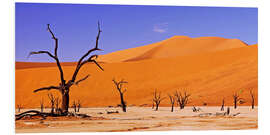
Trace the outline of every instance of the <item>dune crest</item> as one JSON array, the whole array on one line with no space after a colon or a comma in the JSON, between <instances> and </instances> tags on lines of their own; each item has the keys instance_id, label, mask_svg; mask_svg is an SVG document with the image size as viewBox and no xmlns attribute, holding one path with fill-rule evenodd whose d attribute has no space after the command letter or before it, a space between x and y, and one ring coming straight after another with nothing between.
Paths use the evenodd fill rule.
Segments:
<instances>
[{"instance_id":1,"label":"dune crest","mask_svg":"<svg viewBox=\"0 0 270 135\"><path fill-rule=\"evenodd\" d=\"M142 60L146 59L159 58L173 57L180 56L184 56L202 53L212 52L236 48L247 46L247 44L246 44L240 40L236 39L227 39L219 37L204 37L192 38L185 36L174 36L170 38L159 42L144 46L133 48L115 52L108 54L100 56L99 60L105 62L111 63L116 62L124 62Z\"/></svg>"}]
</instances>

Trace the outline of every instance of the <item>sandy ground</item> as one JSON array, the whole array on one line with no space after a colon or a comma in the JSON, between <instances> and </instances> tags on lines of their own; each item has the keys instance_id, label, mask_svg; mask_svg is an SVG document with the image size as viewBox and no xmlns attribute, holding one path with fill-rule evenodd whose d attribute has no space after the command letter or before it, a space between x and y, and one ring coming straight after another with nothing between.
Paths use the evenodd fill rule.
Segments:
<instances>
[{"instance_id":1,"label":"sandy ground","mask_svg":"<svg viewBox=\"0 0 270 135\"><path fill-rule=\"evenodd\" d=\"M258 116L257 118L258 111L257 107L253 110L248 106L242 106L235 109L231 107L231 114L241 113L239 115L233 116L217 116L213 115L209 116L198 116L201 114L210 113L215 114L220 111L220 107L199 107L203 110L199 112L193 112L191 107L186 107L183 111L176 107L174 112L170 112L171 107L160 107L158 112L149 107L128 107L126 113L122 113L121 108L82 108L79 113L86 113L92 117L89 119L84 119L80 118L76 119L63 119L29 120L22 120L16 121L16 133L39 132L110 132L133 131L156 131L179 130L229 130L252 129L258 129ZM106 111L119 111L119 113L111 114L107 114ZM27 110L23 109L22 112Z\"/></svg>"}]
</instances>

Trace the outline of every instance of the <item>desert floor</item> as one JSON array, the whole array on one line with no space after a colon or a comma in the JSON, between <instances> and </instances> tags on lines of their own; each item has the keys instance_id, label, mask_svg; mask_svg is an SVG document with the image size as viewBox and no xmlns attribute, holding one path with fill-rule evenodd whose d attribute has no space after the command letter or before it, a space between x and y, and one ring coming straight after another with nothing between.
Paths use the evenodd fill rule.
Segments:
<instances>
[{"instance_id":1,"label":"desert floor","mask_svg":"<svg viewBox=\"0 0 270 135\"><path fill-rule=\"evenodd\" d=\"M90 115L90 118L69 118L65 117L61 118L48 118L44 120L38 119L24 120L20 120L16 121L16 133L45 132L111 132L134 131L156 131L179 130L229 130L252 129L258 129L258 108L256 107L252 110L250 106L241 106L236 109L230 108L231 112L229 116L217 116L216 114L222 112L219 107L199 107L203 111L197 112L193 112L191 107L185 107L185 109L181 110L177 107L173 108L176 110L174 112L170 112L171 107L160 107L158 111L154 111L151 107L128 107L126 113L122 113L121 108L110 108L106 107L94 108L81 108L80 113L84 113ZM107 114L107 111L119 111L119 113ZM209 116L203 115L207 113L213 113ZM20 111L23 112L29 109L24 109ZM73 111L72 107L69 111ZM232 116L237 113L239 115ZM227 107L224 109L227 110Z\"/></svg>"}]
</instances>

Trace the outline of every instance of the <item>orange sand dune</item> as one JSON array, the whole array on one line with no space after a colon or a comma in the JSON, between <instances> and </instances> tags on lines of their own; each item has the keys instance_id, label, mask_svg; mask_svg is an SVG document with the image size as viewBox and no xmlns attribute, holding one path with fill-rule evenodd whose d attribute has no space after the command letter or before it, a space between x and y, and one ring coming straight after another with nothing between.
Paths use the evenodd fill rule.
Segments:
<instances>
[{"instance_id":1,"label":"orange sand dune","mask_svg":"<svg viewBox=\"0 0 270 135\"><path fill-rule=\"evenodd\" d=\"M174 36L174 37L149 45L139 47L120 51L114 52L106 55L100 56L100 60L106 62L113 62L130 61L146 59L155 58L162 58L179 56L183 56L196 54L201 53L212 52L220 50L225 50L227 49L243 47L247 45L243 42L237 39L228 39L217 37L208 37L190 38L186 36Z\"/></svg>"},{"instance_id":2,"label":"orange sand dune","mask_svg":"<svg viewBox=\"0 0 270 135\"><path fill-rule=\"evenodd\" d=\"M232 105L232 97L233 93L243 90L240 97L245 99L246 103L243 105L250 105L250 100L249 89L253 89L256 96L256 106L257 104L258 74L258 56L257 45L249 46L242 44L238 44L239 40L233 40L221 39L225 41L219 42L219 37L211 46L211 49L205 49L205 53L199 53L198 50L192 51L193 55L176 56L174 51L169 57L164 57L166 47L160 47L162 48L151 55L152 59L140 59L140 61L135 61L111 63L105 63L101 64L105 70L104 72L98 69L95 65L91 64L86 65L79 73L78 79L88 74L92 75L89 78L77 86L72 86L70 95L71 101L81 99L83 107L98 106L102 106L115 105L119 103L119 95L112 82L113 77L118 80L123 78L129 82L126 86L127 91L124 95L128 105L134 104L135 105L147 104L150 106L152 102L152 92L156 89L162 92L162 96L167 97L167 93L172 93L176 90L185 90L192 95L189 105L201 105L206 102L209 105L220 105L223 97L225 100L225 105ZM47 91L37 93L33 93L33 90L44 86L55 85L59 84L59 75L57 67L41 67L39 68L16 69L16 104L23 104L24 107L39 107L39 101L43 98L48 106ZM132 58L132 54L129 50L121 51L122 56L114 54L108 54L122 61L126 60L124 56L128 59ZM149 46L144 46L145 50L139 48L129 49L132 50L142 50L145 52L136 55L137 59L148 51L155 48L158 44L153 44ZM75 66L64 66L65 78L70 79ZM162 106L169 104L168 98L161 102ZM189 38L181 37L185 40L189 40ZM165 46L177 46L168 44ZM185 48L189 48L185 43ZM59 94L56 90L54 93ZM114 61L114 58L109 61ZM173 38L168 40L175 40Z\"/></svg>"}]
</instances>

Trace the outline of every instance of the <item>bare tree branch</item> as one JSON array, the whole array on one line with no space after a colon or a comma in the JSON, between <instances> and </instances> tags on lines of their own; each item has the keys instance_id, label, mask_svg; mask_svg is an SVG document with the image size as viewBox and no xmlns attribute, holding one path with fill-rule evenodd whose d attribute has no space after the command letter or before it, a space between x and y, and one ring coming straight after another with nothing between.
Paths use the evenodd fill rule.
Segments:
<instances>
[{"instance_id":1,"label":"bare tree branch","mask_svg":"<svg viewBox=\"0 0 270 135\"><path fill-rule=\"evenodd\" d=\"M34 90L34 92L36 92L44 90L49 90L54 89L59 90L61 88L54 86L50 86L48 87L44 87Z\"/></svg>"},{"instance_id":2,"label":"bare tree branch","mask_svg":"<svg viewBox=\"0 0 270 135\"><path fill-rule=\"evenodd\" d=\"M155 110L158 111L158 108L161 101L165 99L165 97L161 98L161 92L157 93L157 90L154 91L153 100L154 104L155 102L156 108Z\"/></svg>"},{"instance_id":3,"label":"bare tree branch","mask_svg":"<svg viewBox=\"0 0 270 135\"><path fill-rule=\"evenodd\" d=\"M82 66L83 65L88 62L94 62L99 68L103 70L103 68L101 68L101 67L95 60L91 59L98 56L96 55L89 56L91 57L88 60L84 61L83 60L92 52L100 50L102 50L98 48L98 46L100 34L102 31L100 29L100 24L98 21L98 34L96 39L96 43L95 47L86 52L79 60L77 64L76 68L72 77L71 82L74 82L76 79L77 75L79 71Z\"/></svg>"},{"instance_id":4,"label":"bare tree branch","mask_svg":"<svg viewBox=\"0 0 270 135\"><path fill-rule=\"evenodd\" d=\"M58 40L54 35L50 28L50 26L51 25L47 24L47 29L50 33L52 36L52 37L55 41L55 51L53 56L49 51L42 51L34 52L30 52L28 56L29 58L31 55L38 54L47 54L56 61L57 66L60 72L61 83L64 84L65 84L64 75L62 74L64 74L59 60L57 54L58 44Z\"/></svg>"},{"instance_id":5,"label":"bare tree branch","mask_svg":"<svg viewBox=\"0 0 270 135\"><path fill-rule=\"evenodd\" d=\"M32 51L34 52L30 52L28 56L28 59L31 55L38 54L47 54L54 59L56 58L49 52L47 51L40 51L36 52Z\"/></svg>"},{"instance_id":6,"label":"bare tree branch","mask_svg":"<svg viewBox=\"0 0 270 135\"><path fill-rule=\"evenodd\" d=\"M64 75L60 62L57 55L58 44L58 40L54 35L50 28L50 24L47 24L47 29L50 33L52 36L52 37L55 41L55 49L54 54L56 55L54 55L56 62L57 65L60 72L60 76L62 85L64 85L65 84Z\"/></svg>"},{"instance_id":7,"label":"bare tree branch","mask_svg":"<svg viewBox=\"0 0 270 135\"><path fill-rule=\"evenodd\" d=\"M124 94L127 90L126 88L123 92L122 87L122 86L124 83L128 83L122 79L122 80L118 82L114 79L111 81L113 81L115 85L117 90L118 90L120 95L121 105L123 112L126 112L126 102L124 100L123 94L124 96Z\"/></svg>"},{"instance_id":8,"label":"bare tree branch","mask_svg":"<svg viewBox=\"0 0 270 135\"><path fill-rule=\"evenodd\" d=\"M81 79L76 82L75 81L75 85L77 85L81 82L87 79L90 75L88 73L88 75Z\"/></svg>"},{"instance_id":9,"label":"bare tree branch","mask_svg":"<svg viewBox=\"0 0 270 135\"><path fill-rule=\"evenodd\" d=\"M185 91L183 96L182 93L179 91L175 91L175 95L174 93L178 106L179 104L180 109L185 109L183 108L187 105L185 104L188 104L189 98L191 95L186 93L188 92Z\"/></svg>"}]
</instances>

